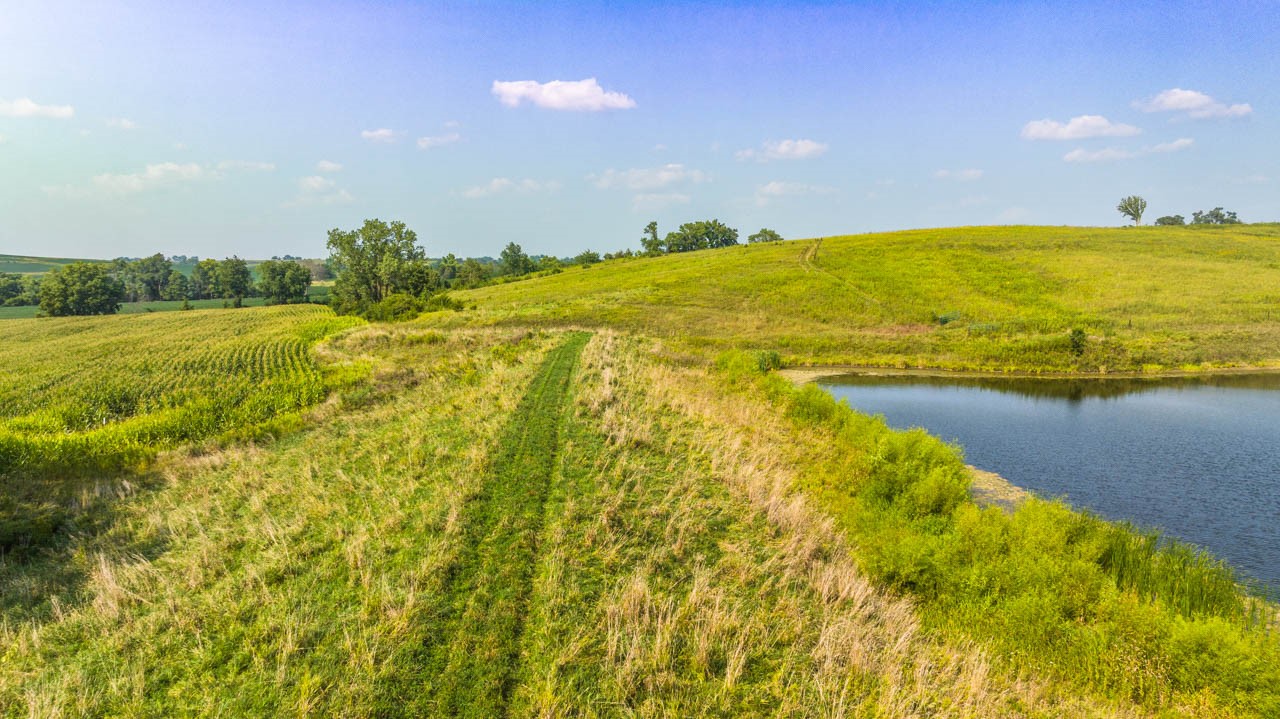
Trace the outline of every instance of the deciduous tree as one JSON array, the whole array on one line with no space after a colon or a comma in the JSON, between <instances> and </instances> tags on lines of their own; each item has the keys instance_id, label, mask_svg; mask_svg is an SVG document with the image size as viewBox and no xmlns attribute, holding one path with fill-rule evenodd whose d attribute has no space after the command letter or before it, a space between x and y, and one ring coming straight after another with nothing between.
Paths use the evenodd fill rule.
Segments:
<instances>
[{"instance_id":1,"label":"deciduous tree","mask_svg":"<svg viewBox=\"0 0 1280 719\"><path fill-rule=\"evenodd\" d=\"M749 236L747 240L750 244L766 242L775 242L784 240L782 236L774 230L766 228L762 228L759 232Z\"/></svg>"},{"instance_id":2,"label":"deciduous tree","mask_svg":"<svg viewBox=\"0 0 1280 719\"><path fill-rule=\"evenodd\" d=\"M342 312L358 313L393 292L406 290L400 284L406 281L406 264L425 260L424 250L417 244L417 235L402 222L394 221L389 224L378 219L368 219L359 230L345 231L335 228L328 234L329 263L336 275L333 294L335 308Z\"/></svg>"},{"instance_id":3,"label":"deciduous tree","mask_svg":"<svg viewBox=\"0 0 1280 719\"><path fill-rule=\"evenodd\" d=\"M113 275L111 265L103 263L75 262L60 268L56 268L47 273L40 286L40 307L42 312L50 316L113 314L118 311L125 292L123 283Z\"/></svg>"},{"instance_id":4,"label":"deciduous tree","mask_svg":"<svg viewBox=\"0 0 1280 719\"><path fill-rule=\"evenodd\" d=\"M1123 215L1133 220L1136 226L1141 224L1141 218L1147 206L1146 200L1137 195L1124 197L1118 204L1116 209Z\"/></svg>"}]
</instances>

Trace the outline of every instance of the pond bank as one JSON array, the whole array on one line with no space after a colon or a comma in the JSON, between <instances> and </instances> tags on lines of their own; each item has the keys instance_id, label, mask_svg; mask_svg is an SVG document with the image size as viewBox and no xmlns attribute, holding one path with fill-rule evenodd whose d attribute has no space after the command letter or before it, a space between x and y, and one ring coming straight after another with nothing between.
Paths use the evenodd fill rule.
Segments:
<instances>
[{"instance_id":1,"label":"pond bank","mask_svg":"<svg viewBox=\"0 0 1280 719\"><path fill-rule=\"evenodd\" d=\"M1280 374L1280 366L1240 367L1218 368L1199 370L1165 370L1157 372L1044 372L1040 373L963 370L950 370L934 368L895 368L848 365L826 365L789 367L777 370L780 375L799 385L828 377L855 374L866 376L901 377L980 378L1054 379L1143 379L1192 378L1201 377Z\"/></svg>"}]
</instances>

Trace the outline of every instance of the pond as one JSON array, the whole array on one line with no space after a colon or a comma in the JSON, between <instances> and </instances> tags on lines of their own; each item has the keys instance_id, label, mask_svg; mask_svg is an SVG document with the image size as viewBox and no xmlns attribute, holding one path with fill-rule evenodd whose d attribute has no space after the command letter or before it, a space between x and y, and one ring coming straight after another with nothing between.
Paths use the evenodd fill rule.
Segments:
<instances>
[{"instance_id":1,"label":"pond","mask_svg":"<svg viewBox=\"0 0 1280 719\"><path fill-rule=\"evenodd\" d=\"M819 385L863 413L882 415L895 428L919 427L962 447L967 462L1045 497L1058 497L1109 519L1126 520L1209 549L1252 577L1280 587L1280 374L1253 374L1169 379L1056 379L859 375L842 375L816 380Z\"/></svg>"}]
</instances>

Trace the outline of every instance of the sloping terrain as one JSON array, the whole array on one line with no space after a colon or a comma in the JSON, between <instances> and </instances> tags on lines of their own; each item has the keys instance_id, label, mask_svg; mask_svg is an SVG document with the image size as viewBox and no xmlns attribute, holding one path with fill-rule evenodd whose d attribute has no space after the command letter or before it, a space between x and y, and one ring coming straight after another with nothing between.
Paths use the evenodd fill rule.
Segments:
<instances>
[{"instance_id":1,"label":"sloping terrain","mask_svg":"<svg viewBox=\"0 0 1280 719\"><path fill-rule=\"evenodd\" d=\"M608 262L551 276L468 291L457 295L478 309L457 322L607 326L670 339L689 349L767 348L781 351L788 363L1042 371L1138 371L1280 364L1280 225L1120 228L1022 227L959 228L822 238ZM1078 352L1072 350L1070 332L1079 328L1088 338Z\"/></svg>"}]
</instances>

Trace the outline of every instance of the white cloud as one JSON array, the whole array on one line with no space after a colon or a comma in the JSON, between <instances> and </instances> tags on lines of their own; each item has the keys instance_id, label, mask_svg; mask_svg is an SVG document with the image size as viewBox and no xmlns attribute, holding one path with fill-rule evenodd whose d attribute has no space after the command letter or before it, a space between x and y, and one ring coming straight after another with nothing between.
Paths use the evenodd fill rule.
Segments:
<instances>
[{"instance_id":1,"label":"white cloud","mask_svg":"<svg viewBox=\"0 0 1280 719\"><path fill-rule=\"evenodd\" d=\"M560 188L560 183L553 181L542 182L530 179L514 180L500 176L483 185L467 188L460 193L463 197L469 199L476 199L508 192L514 192L525 194L540 192L554 192Z\"/></svg>"},{"instance_id":2,"label":"white cloud","mask_svg":"<svg viewBox=\"0 0 1280 719\"><path fill-rule=\"evenodd\" d=\"M772 200L780 198L815 194L820 195L834 193L835 189L830 187L791 182L773 181L757 187L755 194L756 204L763 206Z\"/></svg>"},{"instance_id":3,"label":"white cloud","mask_svg":"<svg viewBox=\"0 0 1280 719\"><path fill-rule=\"evenodd\" d=\"M1120 148L1109 148L1093 151L1077 148L1063 156L1063 161L1075 163L1082 163L1105 162L1132 159L1151 154L1177 152L1193 146L1194 140L1190 138L1180 138L1171 142L1148 146L1135 150L1131 150Z\"/></svg>"},{"instance_id":4,"label":"white cloud","mask_svg":"<svg viewBox=\"0 0 1280 719\"><path fill-rule=\"evenodd\" d=\"M106 125L113 128L124 130L132 130L138 127L136 123L126 118L110 118L106 120Z\"/></svg>"},{"instance_id":5,"label":"white cloud","mask_svg":"<svg viewBox=\"0 0 1280 719\"><path fill-rule=\"evenodd\" d=\"M617 92L606 92L593 77L578 81L563 81L557 80L544 83L533 81L494 81L490 91L504 106L517 107L525 102L547 109L573 111L601 111L615 109L630 109L636 107L636 102L627 95Z\"/></svg>"},{"instance_id":6,"label":"white cloud","mask_svg":"<svg viewBox=\"0 0 1280 719\"><path fill-rule=\"evenodd\" d=\"M346 189L338 188L332 179L317 175L300 178L298 182L299 194L291 201L283 205L287 207L344 204L352 203L355 199Z\"/></svg>"},{"instance_id":7,"label":"white cloud","mask_svg":"<svg viewBox=\"0 0 1280 719\"><path fill-rule=\"evenodd\" d=\"M38 117L62 119L71 118L74 114L74 107L67 105L40 105L26 97L11 101L0 100L0 116L19 117Z\"/></svg>"},{"instance_id":8,"label":"white cloud","mask_svg":"<svg viewBox=\"0 0 1280 719\"><path fill-rule=\"evenodd\" d=\"M1145 112L1174 112L1185 113L1188 117L1197 119L1242 117L1252 113L1252 107L1246 103L1226 105L1203 93L1197 91L1172 88L1161 92L1151 98L1133 102L1135 107Z\"/></svg>"},{"instance_id":9,"label":"white cloud","mask_svg":"<svg viewBox=\"0 0 1280 719\"><path fill-rule=\"evenodd\" d=\"M333 173L341 171L344 166L339 163L326 160L320 160L316 166L316 171L324 173Z\"/></svg>"},{"instance_id":10,"label":"white cloud","mask_svg":"<svg viewBox=\"0 0 1280 719\"><path fill-rule=\"evenodd\" d=\"M315 175L301 178L298 183L301 191L313 193L318 192L323 192L334 187L335 183L333 180L322 176Z\"/></svg>"},{"instance_id":11,"label":"white cloud","mask_svg":"<svg viewBox=\"0 0 1280 719\"><path fill-rule=\"evenodd\" d=\"M622 188L640 191L653 190L684 182L700 183L709 179L702 171L685 168L682 164L670 163L656 168L638 168L621 171L610 169L598 176L592 175L586 179L593 181L596 186L602 189Z\"/></svg>"},{"instance_id":12,"label":"white cloud","mask_svg":"<svg viewBox=\"0 0 1280 719\"><path fill-rule=\"evenodd\" d=\"M1093 151L1078 148L1067 153L1062 157L1065 162L1080 163L1105 162L1134 158L1138 156L1136 152L1117 148L1109 148Z\"/></svg>"},{"instance_id":13,"label":"white cloud","mask_svg":"<svg viewBox=\"0 0 1280 719\"><path fill-rule=\"evenodd\" d=\"M127 174L100 174L92 178L92 183L95 187L120 194L130 194L163 186L206 179L212 176L206 169L195 163L182 164L167 162L147 165L142 172Z\"/></svg>"},{"instance_id":14,"label":"white cloud","mask_svg":"<svg viewBox=\"0 0 1280 719\"><path fill-rule=\"evenodd\" d=\"M1180 138L1171 142L1158 144L1147 150L1154 153L1166 153L1179 151L1190 147L1194 144L1194 140L1190 138Z\"/></svg>"},{"instance_id":15,"label":"white cloud","mask_svg":"<svg viewBox=\"0 0 1280 719\"><path fill-rule=\"evenodd\" d=\"M1103 116L1097 115L1083 115L1071 119L1066 124L1049 119L1028 122L1021 131L1021 136L1026 139L1039 140L1073 140L1100 137L1125 137L1140 134L1141 130L1135 126L1119 123L1113 123Z\"/></svg>"},{"instance_id":16,"label":"white cloud","mask_svg":"<svg viewBox=\"0 0 1280 719\"><path fill-rule=\"evenodd\" d=\"M933 175L934 179L964 181L975 181L982 178L984 174L984 170L971 168L969 169L953 170L943 169L937 170Z\"/></svg>"},{"instance_id":17,"label":"white cloud","mask_svg":"<svg viewBox=\"0 0 1280 719\"><path fill-rule=\"evenodd\" d=\"M829 148L827 144L807 139L788 139L779 141L765 141L759 149L744 149L735 153L735 158L739 160L754 160L762 162L773 160L779 160L808 159L818 157L825 153Z\"/></svg>"},{"instance_id":18,"label":"white cloud","mask_svg":"<svg viewBox=\"0 0 1280 719\"><path fill-rule=\"evenodd\" d=\"M417 146L423 150L427 150L436 147L454 143L461 140L461 135L455 132L451 132L444 135L421 137L417 139Z\"/></svg>"},{"instance_id":19,"label":"white cloud","mask_svg":"<svg viewBox=\"0 0 1280 719\"><path fill-rule=\"evenodd\" d=\"M362 130L361 137L368 141L382 143L389 143L394 142L398 139L399 133L386 127L373 130Z\"/></svg>"},{"instance_id":20,"label":"white cloud","mask_svg":"<svg viewBox=\"0 0 1280 719\"><path fill-rule=\"evenodd\" d=\"M258 172L265 172L274 171L277 167L272 163L266 162L239 160L226 160L218 163L216 169L220 171L235 171Z\"/></svg>"},{"instance_id":21,"label":"white cloud","mask_svg":"<svg viewBox=\"0 0 1280 719\"><path fill-rule=\"evenodd\" d=\"M633 196L632 211L637 212L648 212L659 211L677 205L688 205L692 199L689 195L681 193L640 193Z\"/></svg>"}]
</instances>

